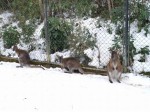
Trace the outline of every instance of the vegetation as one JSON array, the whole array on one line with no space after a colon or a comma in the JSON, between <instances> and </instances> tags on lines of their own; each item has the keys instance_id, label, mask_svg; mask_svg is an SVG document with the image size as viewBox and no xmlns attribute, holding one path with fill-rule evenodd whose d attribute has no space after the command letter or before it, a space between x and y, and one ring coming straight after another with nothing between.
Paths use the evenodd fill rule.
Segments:
<instances>
[{"instance_id":1,"label":"vegetation","mask_svg":"<svg viewBox=\"0 0 150 112\"><path fill-rule=\"evenodd\" d=\"M146 60L146 55L150 55L148 54L150 53L149 46L144 46L146 47L141 48L139 52L137 53L139 53L143 56L141 56L139 61L141 62L145 62Z\"/></svg>"},{"instance_id":2,"label":"vegetation","mask_svg":"<svg viewBox=\"0 0 150 112\"><path fill-rule=\"evenodd\" d=\"M68 38L69 48L71 51L71 55L74 57L76 57L83 60L82 64L85 65L89 65L87 64L93 60L89 58L84 52L85 50L90 49L94 49L94 48L96 44L96 38L94 38L91 34L88 29L84 28L81 28L81 26L79 23L74 30L74 32L77 32L73 34Z\"/></svg>"},{"instance_id":3,"label":"vegetation","mask_svg":"<svg viewBox=\"0 0 150 112\"><path fill-rule=\"evenodd\" d=\"M150 72L142 72L139 74L145 75L150 78Z\"/></svg>"},{"instance_id":4,"label":"vegetation","mask_svg":"<svg viewBox=\"0 0 150 112\"><path fill-rule=\"evenodd\" d=\"M30 20L37 18L35 19L39 19L40 17L39 13L40 13L39 7L38 0L12 0L12 2L10 2L10 6L12 11L14 12L17 19L18 21L19 19L20 24L23 25L26 21L32 19Z\"/></svg>"},{"instance_id":5,"label":"vegetation","mask_svg":"<svg viewBox=\"0 0 150 112\"><path fill-rule=\"evenodd\" d=\"M20 35L18 31L13 27L8 27L10 28L6 28L6 29L3 33L3 37L4 47L7 48L11 48L11 47L19 42Z\"/></svg>"},{"instance_id":6,"label":"vegetation","mask_svg":"<svg viewBox=\"0 0 150 112\"><path fill-rule=\"evenodd\" d=\"M130 18L130 22L133 22L136 18L138 21L138 25L139 33L144 27L144 29L147 33L146 32L146 36L148 32L147 31L147 27L150 27L150 22L149 18L150 14L150 6L146 5L146 3L141 2L143 1L139 1L137 2L133 2L130 4L131 10Z\"/></svg>"},{"instance_id":7,"label":"vegetation","mask_svg":"<svg viewBox=\"0 0 150 112\"><path fill-rule=\"evenodd\" d=\"M67 48L68 48L68 38L70 35L72 30L70 29L72 29L71 25L68 25L70 24L62 19L60 19L56 17L51 17L53 18L49 18L48 23L48 35L50 39L50 43L51 41L50 45L51 53L53 53L57 51L61 51ZM43 35L45 35L45 31L44 30L46 29L43 29Z\"/></svg>"},{"instance_id":8,"label":"vegetation","mask_svg":"<svg viewBox=\"0 0 150 112\"><path fill-rule=\"evenodd\" d=\"M23 37L23 39L22 39L24 43L28 43L31 42L31 37L33 34L35 30L35 26L36 26L32 21L28 21L28 23L22 25L22 30L21 34Z\"/></svg>"}]
</instances>

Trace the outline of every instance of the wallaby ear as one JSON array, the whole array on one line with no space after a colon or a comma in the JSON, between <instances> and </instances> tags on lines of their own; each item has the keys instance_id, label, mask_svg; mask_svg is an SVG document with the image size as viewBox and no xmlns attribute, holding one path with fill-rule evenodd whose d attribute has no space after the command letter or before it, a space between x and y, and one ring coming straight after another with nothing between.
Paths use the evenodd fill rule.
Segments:
<instances>
[{"instance_id":1,"label":"wallaby ear","mask_svg":"<svg viewBox=\"0 0 150 112\"><path fill-rule=\"evenodd\" d=\"M56 60L61 63L61 62L63 58L64 57L57 54L56 55Z\"/></svg>"},{"instance_id":2,"label":"wallaby ear","mask_svg":"<svg viewBox=\"0 0 150 112\"><path fill-rule=\"evenodd\" d=\"M63 58L63 56L59 56L60 60L64 59Z\"/></svg>"},{"instance_id":3,"label":"wallaby ear","mask_svg":"<svg viewBox=\"0 0 150 112\"><path fill-rule=\"evenodd\" d=\"M57 54L56 53L56 57L59 58L63 58L63 56L61 56Z\"/></svg>"},{"instance_id":4,"label":"wallaby ear","mask_svg":"<svg viewBox=\"0 0 150 112\"><path fill-rule=\"evenodd\" d=\"M19 48L17 46L17 45L16 44L12 46L12 50L14 51Z\"/></svg>"}]
</instances>

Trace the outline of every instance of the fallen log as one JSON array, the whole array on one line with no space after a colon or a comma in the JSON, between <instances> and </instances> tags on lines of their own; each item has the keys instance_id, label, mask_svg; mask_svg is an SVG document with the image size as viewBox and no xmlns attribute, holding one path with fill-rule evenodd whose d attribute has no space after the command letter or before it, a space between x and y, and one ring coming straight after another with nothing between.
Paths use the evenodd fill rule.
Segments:
<instances>
[{"instance_id":1,"label":"fallen log","mask_svg":"<svg viewBox=\"0 0 150 112\"><path fill-rule=\"evenodd\" d=\"M103 69L89 66L87 67L83 66L85 67L82 67L86 74L94 74L101 75L105 76L107 74L106 69ZM52 67L53 68L59 67L60 68L61 67L60 64L53 63L49 63L45 61L46 62L43 61L31 60L30 64L31 63L33 65L40 65L45 67L48 68ZM19 63L17 58L8 57L1 55L0 57L0 61L9 62L14 62Z\"/></svg>"}]
</instances>

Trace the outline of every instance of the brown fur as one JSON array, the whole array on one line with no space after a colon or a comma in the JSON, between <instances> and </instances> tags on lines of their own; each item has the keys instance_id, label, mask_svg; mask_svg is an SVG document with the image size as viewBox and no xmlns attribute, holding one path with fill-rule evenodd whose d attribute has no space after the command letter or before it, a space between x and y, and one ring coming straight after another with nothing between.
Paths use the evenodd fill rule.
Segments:
<instances>
[{"instance_id":1,"label":"brown fur","mask_svg":"<svg viewBox=\"0 0 150 112\"><path fill-rule=\"evenodd\" d=\"M117 51L111 51L111 58L107 66L107 70L110 83L113 83L112 79L116 79L118 83L119 82L120 84L120 80L122 72L122 66L120 61L119 54L118 55Z\"/></svg>"},{"instance_id":2,"label":"brown fur","mask_svg":"<svg viewBox=\"0 0 150 112\"><path fill-rule=\"evenodd\" d=\"M27 67L34 68L40 68L45 69L43 67L39 66L31 66L30 63L30 57L28 52L24 50L20 49L18 49L18 48L15 44L13 47L13 51L15 51L18 56L18 60L20 64L21 65L16 67L18 67L29 66Z\"/></svg>"},{"instance_id":3,"label":"brown fur","mask_svg":"<svg viewBox=\"0 0 150 112\"><path fill-rule=\"evenodd\" d=\"M84 72L80 64L79 60L75 59L77 58L72 57L64 58L60 57L60 61L62 69L64 69L64 68L68 70L69 70L70 73L73 73L75 71L73 70L78 70L82 75Z\"/></svg>"}]
</instances>

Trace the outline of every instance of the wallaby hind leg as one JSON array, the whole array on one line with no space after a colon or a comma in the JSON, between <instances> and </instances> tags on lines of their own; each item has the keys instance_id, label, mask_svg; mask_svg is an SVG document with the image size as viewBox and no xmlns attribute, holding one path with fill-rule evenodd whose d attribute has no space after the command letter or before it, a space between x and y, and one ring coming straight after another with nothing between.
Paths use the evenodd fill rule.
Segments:
<instances>
[{"instance_id":1,"label":"wallaby hind leg","mask_svg":"<svg viewBox=\"0 0 150 112\"><path fill-rule=\"evenodd\" d=\"M24 64L23 66L23 63L20 62L20 59L19 62L20 65L16 66L16 68L23 68Z\"/></svg>"},{"instance_id":2,"label":"wallaby hind leg","mask_svg":"<svg viewBox=\"0 0 150 112\"><path fill-rule=\"evenodd\" d=\"M117 79L117 82L120 83L121 83L121 81Z\"/></svg>"},{"instance_id":3,"label":"wallaby hind leg","mask_svg":"<svg viewBox=\"0 0 150 112\"><path fill-rule=\"evenodd\" d=\"M114 83L113 82L111 78L111 73L109 71L108 75L109 81L110 83Z\"/></svg>"},{"instance_id":4,"label":"wallaby hind leg","mask_svg":"<svg viewBox=\"0 0 150 112\"><path fill-rule=\"evenodd\" d=\"M69 73L73 74L71 73L73 73L73 69L71 68L69 68Z\"/></svg>"},{"instance_id":5,"label":"wallaby hind leg","mask_svg":"<svg viewBox=\"0 0 150 112\"><path fill-rule=\"evenodd\" d=\"M121 83L120 79L121 81L121 72L119 72L118 75L117 82L120 83Z\"/></svg>"},{"instance_id":6,"label":"wallaby hind leg","mask_svg":"<svg viewBox=\"0 0 150 112\"><path fill-rule=\"evenodd\" d=\"M84 74L84 72L82 68L80 68L78 69L81 74Z\"/></svg>"},{"instance_id":7,"label":"wallaby hind leg","mask_svg":"<svg viewBox=\"0 0 150 112\"><path fill-rule=\"evenodd\" d=\"M23 68L23 66L19 65L21 66L16 66L16 68Z\"/></svg>"}]
</instances>

